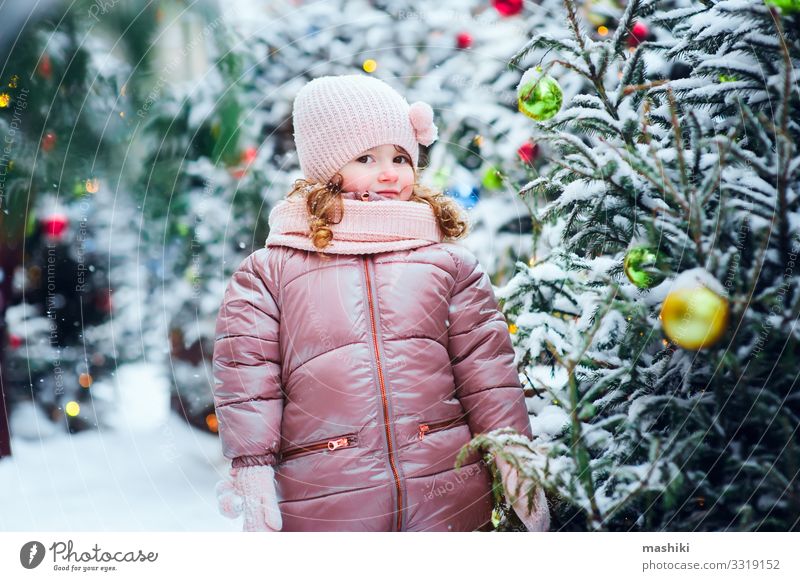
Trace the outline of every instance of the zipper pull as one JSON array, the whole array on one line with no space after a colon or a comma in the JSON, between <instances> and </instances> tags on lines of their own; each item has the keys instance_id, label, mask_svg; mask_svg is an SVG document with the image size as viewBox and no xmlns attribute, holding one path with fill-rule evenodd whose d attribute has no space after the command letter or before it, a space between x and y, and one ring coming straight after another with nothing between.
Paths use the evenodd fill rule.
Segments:
<instances>
[{"instance_id":1,"label":"zipper pull","mask_svg":"<svg viewBox=\"0 0 800 581\"><path fill-rule=\"evenodd\" d=\"M368 201L370 197L370 193L365 191L360 194L360 197L362 201Z\"/></svg>"},{"instance_id":2,"label":"zipper pull","mask_svg":"<svg viewBox=\"0 0 800 581\"><path fill-rule=\"evenodd\" d=\"M423 424L419 426L419 440L423 440L425 433L429 431L429 427L427 424Z\"/></svg>"},{"instance_id":3,"label":"zipper pull","mask_svg":"<svg viewBox=\"0 0 800 581\"><path fill-rule=\"evenodd\" d=\"M346 447L348 444L348 439L346 438L342 438L328 441L328 445L327 446L329 450L334 450L340 447Z\"/></svg>"}]
</instances>

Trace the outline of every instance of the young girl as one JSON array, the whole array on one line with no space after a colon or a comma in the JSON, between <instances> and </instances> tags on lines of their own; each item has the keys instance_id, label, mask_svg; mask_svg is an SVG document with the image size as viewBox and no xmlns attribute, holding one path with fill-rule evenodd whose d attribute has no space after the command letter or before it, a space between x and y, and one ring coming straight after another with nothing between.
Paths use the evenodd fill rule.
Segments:
<instances>
[{"instance_id":1,"label":"young girl","mask_svg":"<svg viewBox=\"0 0 800 581\"><path fill-rule=\"evenodd\" d=\"M244 512L244 530L323 531L459 531L492 530L491 472L479 453L473 451L456 471L456 454L476 434L507 426L531 438L531 428L505 319L498 309L489 278L469 250L450 241L465 235L467 226L454 202L417 184L419 145L429 145L438 137L430 106L420 101L411 105L385 82L363 75L321 77L307 83L296 96L293 109L294 137L304 177L270 213L267 246L246 258L231 277L218 317L213 358L215 403L224 455L232 461L231 476L217 487L221 512L232 518ZM550 517L541 491L533 514L528 514L525 488L512 505L530 530L547 530ZM516 490L518 474L496 457L507 490Z\"/></svg>"}]
</instances>

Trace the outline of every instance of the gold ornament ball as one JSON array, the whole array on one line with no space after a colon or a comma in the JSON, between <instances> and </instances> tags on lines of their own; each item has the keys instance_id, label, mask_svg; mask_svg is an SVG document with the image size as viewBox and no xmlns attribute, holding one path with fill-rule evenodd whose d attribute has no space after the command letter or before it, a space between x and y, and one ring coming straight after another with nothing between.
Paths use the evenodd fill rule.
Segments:
<instances>
[{"instance_id":1,"label":"gold ornament ball","mask_svg":"<svg viewBox=\"0 0 800 581\"><path fill-rule=\"evenodd\" d=\"M729 305L727 300L705 286L697 286L674 290L669 293L663 303L660 317L664 331L671 341L685 349L694 350L710 347L720 339L727 328Z\"/></svg>"}]
</instances>

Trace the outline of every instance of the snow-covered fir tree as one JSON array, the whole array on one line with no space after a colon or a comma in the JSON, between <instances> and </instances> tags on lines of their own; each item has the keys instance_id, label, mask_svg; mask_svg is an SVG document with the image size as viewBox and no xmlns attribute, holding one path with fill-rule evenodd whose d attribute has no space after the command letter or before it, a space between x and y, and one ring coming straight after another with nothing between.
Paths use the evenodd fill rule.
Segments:
<instances>
[{"instance_id":1,"label":"snow-covered fir tree","mask_svg":"<svg viewBox=\"0 0 800 581\"><path fill-rule=\"evenodd\" d=\"M128 358L134 358L139 320L126 309L135 281L127 276L131 271L127 264L136 246L124 230L111 234L113 205L124 206L130 174L123 161L132 133L128 120L136 102L136 90L127 91L126 80L137 77L124 57L145 64L146 56L137 51L136 40L146 40L149 10L137 10L133 19L126 5L104 22L86 17L93 4L83 0L48 13L35 14L15 41L3 72L0 93L0 131L6 144L2 160L2 183L0 199L0 365L6 394L13 406L26 402L30 409L47 409L46 418L69 430L99 425L113 400L113 390L96 389L95 381ZM120 307L115 328L111 333L112 305ZM0 456L5 447L0 425ZM34 422L23 420L17 423L29 428ZM0 405L2 420L7 418Z\"/></svg>"},{"instance_id":2,"label":"snow-covered fir tree","mask_svg":"<svg viewBox=\"0 0 800 581\"><path fill-rule=\"evenodd\" d=\"M547 489L557 530L795 530L798 525L798 391L793 382L797 367L798 274L796 269L798 204L798 93L795 83L799 56L796 12L774 10L757 0L665 3L630 0L613 35L591 39L574 0L564 0L565 30L535 35L511 62L534 57L529 80L548 73L560 81L578 75L589 89L569 97L559 112L534 124L534 140L551 144L548 170L521 189L521 196L550 200L539 209L535 221L546 249L530 264L519 263L517 275L501 291L525 383L536 437L529 449L510 458ZM631 40L640 21L646 21L656 34L652 42ZM474 445L492 445L518 437L502 433L476 439ZM668 75L679 63L688 74ZM666 60L661 71L647 64Z\"/></svg>"}]
</instances>

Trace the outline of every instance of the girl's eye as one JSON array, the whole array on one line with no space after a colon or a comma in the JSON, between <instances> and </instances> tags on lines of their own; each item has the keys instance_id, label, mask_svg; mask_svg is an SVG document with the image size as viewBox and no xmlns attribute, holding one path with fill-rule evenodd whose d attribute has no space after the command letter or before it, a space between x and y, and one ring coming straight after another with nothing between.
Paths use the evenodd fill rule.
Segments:
<instances>
[{"instance_id":1,"label":"girl's eye","mask_svg":"<svg viewBox=\"0 0 800 581\"><path fill-rule=\"evenodd\" d=\"M398 158L399 159L401 163L409 163L408 159L404 156L397 156L394 161L397 162Z\"/></svg>"},{"instance_id":2,"label":"girl's eye","mask_svg":"<svg viewBox=\"0 0 800 581\"><path fill-rule=\"evenodd\" d=\"M365 163L368 161L366 160L372 156L369 155L364 155L355 160L361 163Z\"/></svg>"}]
</instances>

